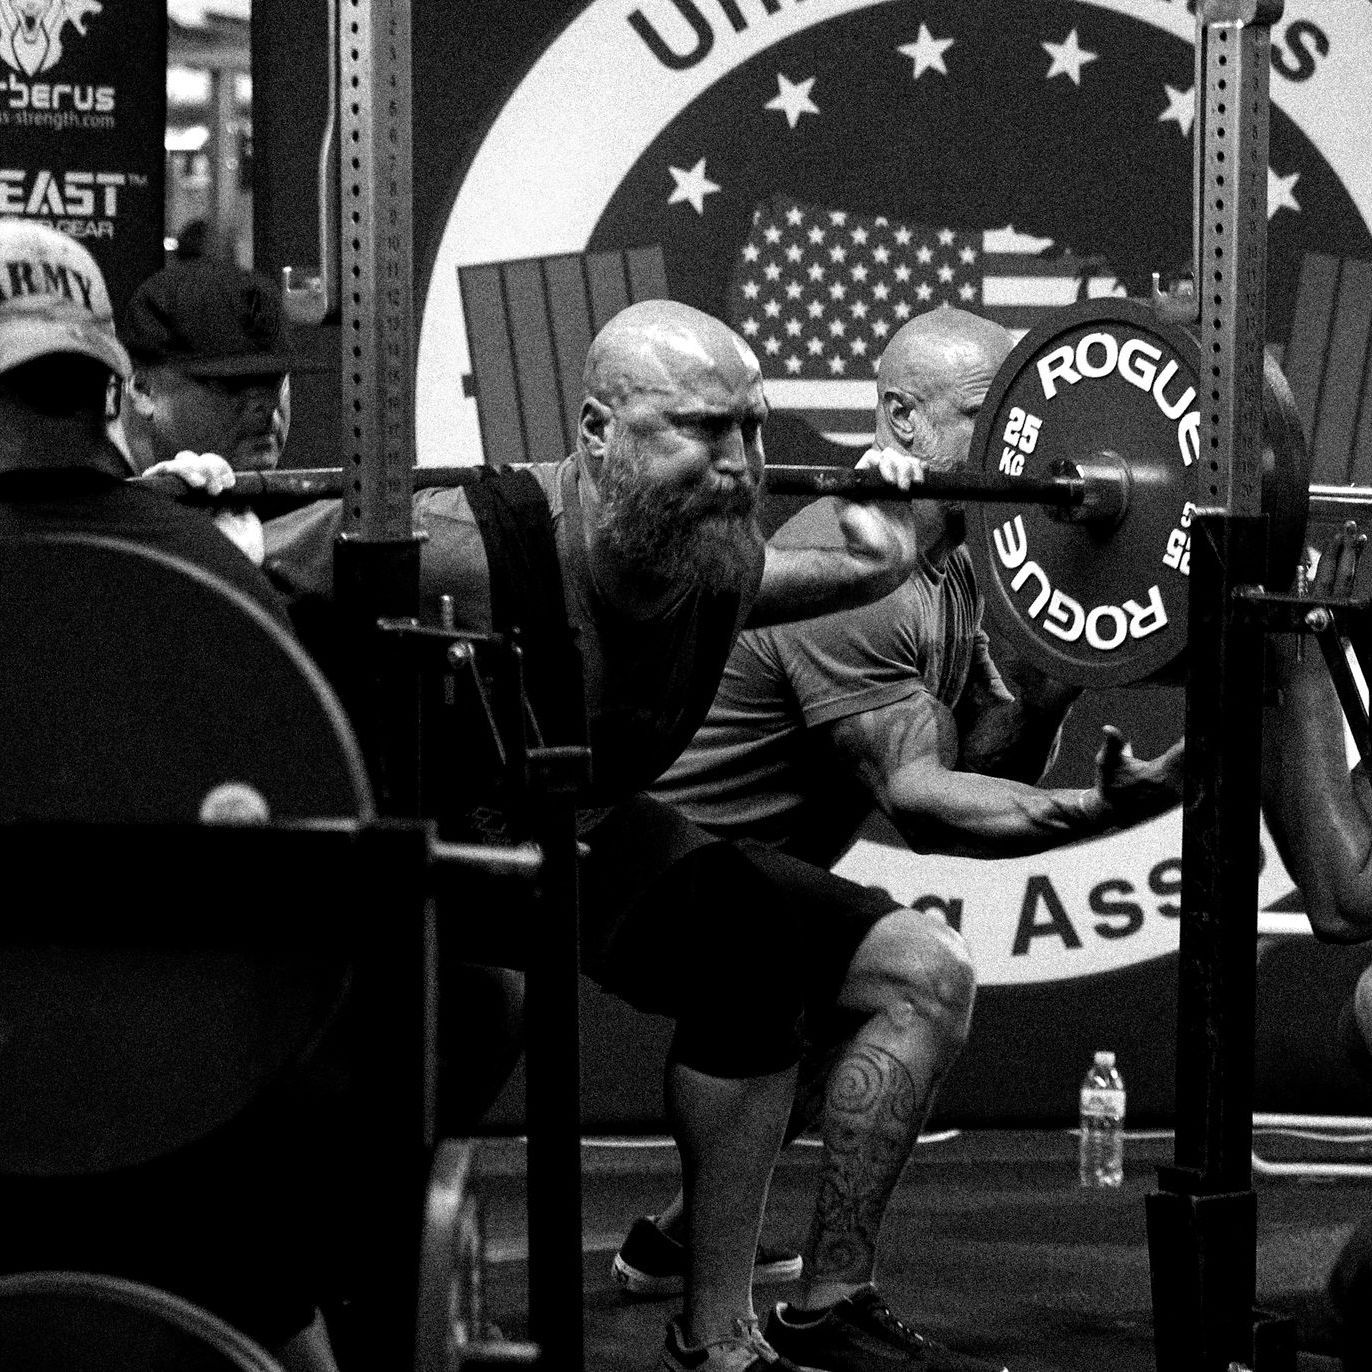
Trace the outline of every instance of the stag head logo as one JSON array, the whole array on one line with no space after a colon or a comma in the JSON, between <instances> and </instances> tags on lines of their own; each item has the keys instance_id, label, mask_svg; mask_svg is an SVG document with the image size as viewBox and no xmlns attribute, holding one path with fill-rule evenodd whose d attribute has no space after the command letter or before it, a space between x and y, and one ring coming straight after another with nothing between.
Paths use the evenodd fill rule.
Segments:
<instances>
[{"instance_id":1,"label":"stag head logo","mask_svg":"<svg viewBox=\"0 0 1372 1372\"><path fill-rule=\"evenodd\" d=\"M101 12L103 7L99 0L0 0L0 60L17 72L33 77L54 67L63 55L62 32L68 22L84 37L86 16Z\"/></svg>"}]
</instances>

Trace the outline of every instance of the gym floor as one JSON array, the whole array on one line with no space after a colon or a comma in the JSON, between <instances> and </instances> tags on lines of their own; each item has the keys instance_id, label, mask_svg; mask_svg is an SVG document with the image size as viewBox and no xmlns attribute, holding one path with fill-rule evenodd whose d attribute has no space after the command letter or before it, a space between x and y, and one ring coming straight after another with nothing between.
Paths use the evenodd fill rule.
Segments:
<instances>
[{"instance_id":1,"label":"gym floor","mask_svg":"<svg viewBox=\"0 0 1372 1372\"><path fill-rule=\"evenodd\" d=\"M1156 1188L1156 1167L1172 1161L1172 1137L1162 1130L1127 1137L1125 1183L1117 1193L1082 1190L1076 1180L1076 1136L1069 1130L976 1130L941 1135L921 1144L893 1200L883 1229L880 1281L894 1309L930 1335L974 1353L1002 1357L1013 1372L1155 1372L1144 1196ZM641 1372L652 1364L675 1299L627 1300L610 1276L610 1261L631 1219L665 1204L676 1185L675 1151L662 1139L588 1140L583 1149L583 1224L587 1372ZM1372 1179L1318 1179L1257 1176L1259 1306L1296 1318L1301 1346L1299 1372L1339 1372L1322 1283L1355 1221L1372 1209ZM486 1140L481 1152L490 1257L488 1312L508 1338L524 1335L526 1307L522 1145L516 1140ZM784 1156L773 1183L765 1236L798 1247L803 1245L819 1150L803 1140ZM1372 1161L1369 1145L1327 1145L1263 1134L1257 1140L1261 1156ZM795 1288L758 1288L759 1310Z\"/></svg>"}]
</instances>

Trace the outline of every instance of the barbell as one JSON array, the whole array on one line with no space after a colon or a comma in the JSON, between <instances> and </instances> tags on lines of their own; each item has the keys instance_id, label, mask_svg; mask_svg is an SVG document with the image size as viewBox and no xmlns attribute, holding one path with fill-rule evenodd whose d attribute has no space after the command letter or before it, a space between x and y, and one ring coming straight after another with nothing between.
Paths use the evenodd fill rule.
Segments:
<instances>
[{"instance_id":1,"label":"barbell","mask_svg":"<svg viewBox=\"0 0 1372 1372\"><path fill-rule=\"evenodd\" d=\"M1010 502L1056 504L1068 509L1083 504L1088 497L1101 498L1095 489L1099 473L1088 478L1072 472L1052 477L1015 480L974 471L929 471L917 497L949 499L996 499ZM768 464L764 474L767 493L780 496L810 496L838 495L857 500L911 499L913 494L894 488L873 469L858 470L844 467ZM238 472L232 489L223 493L221 499L252 504L279 501L294 504L344 496L349 492L345 473L341 467ZM477 463L459 466L431 466L412 469L414 488L447 489L478 483L489 469ZM167 472L138 478L136 484L194 503L206 499L202 492L189 489L180 478Z\"/></svg>"},{"instance_id":2,"label":"barbell","mask_svg":"<svg viewBox=\"0 0 1372 1372\"><path fill-rule=\"evenodd\" d=\"M1138 300L1112 298L1072 304L1023 335L997 372L977 418L967 465L953 470L928 470L916 497L969 504L968 539L990 619L1010 648L1059 680L1094 688L1176 680L1185 655L1190 527L1195 510L1209 503L1198 487L1200 444L1199 347L1191 334ZM1269 354L1264 368L1262 509L1269 522L1266 585L1284 591L1294 579L1309 516L1336 518L1372 504L1372 488L1309 486L1309 458L1294 400L1279 367ZM884 500L912 498L867 469L767 464L764 487L770 495ZM346 475L340 468L239 473L230 498L250 502L298 502L349 495ZM481 479L482 466L414 468L415 488L456 487ZM178 477L142 479L177 496L187 494Z\"/></svg>"}]
</instances>

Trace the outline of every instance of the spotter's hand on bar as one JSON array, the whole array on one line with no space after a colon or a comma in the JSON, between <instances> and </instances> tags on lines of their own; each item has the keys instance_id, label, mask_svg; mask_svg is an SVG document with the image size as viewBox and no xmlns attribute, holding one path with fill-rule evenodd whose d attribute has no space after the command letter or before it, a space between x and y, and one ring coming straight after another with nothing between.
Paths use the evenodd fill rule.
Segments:
<instances>
[{"instance_id":1,"label":"spotter's hand on bar","mask_svg":"<svg viewBox=\"0 0 1372 1372\"><path fill-rule=\"evenodd\" d=\"M876 470L888 484L907 492L924 482L927 465L925 460L897 448L873 446L867 449L856 465L856 470Z\"/></svg>"}]
</instances>

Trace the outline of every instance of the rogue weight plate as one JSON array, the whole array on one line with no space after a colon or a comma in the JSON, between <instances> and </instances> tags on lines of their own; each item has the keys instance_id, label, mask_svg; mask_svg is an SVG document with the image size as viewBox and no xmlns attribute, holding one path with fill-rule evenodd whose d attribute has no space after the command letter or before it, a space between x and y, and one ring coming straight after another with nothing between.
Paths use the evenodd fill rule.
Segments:
<instances>
[{"instance_id":1,"label":"rogue weight plate","mask_svg":"<svg viewBox=\"0 0 1372 1372\"><path fill-rule=\"evenodd\" d=\"M1016 345L993 381L975 426L969 466L1015 479L1050 477L1074 466L1125 472L1127 497L1122 514L1110 519L1069 518L1040 506L990 502L967 505L969 539L990 618L1017 652L1058 680L1099 688L1163 679L1182 660L1186 645L1190 540L1201 417L1197 396L1200 351L1191 336L1137 300L1114 298L1079 302L1032 330ZM1274 587L1289 587L1304 530L1309 485L1306 452L1294 406L1278 367L1267 357L1264 396L1264 507L1272 520L1268 577Z\"/></svg>"}]
</instances>

